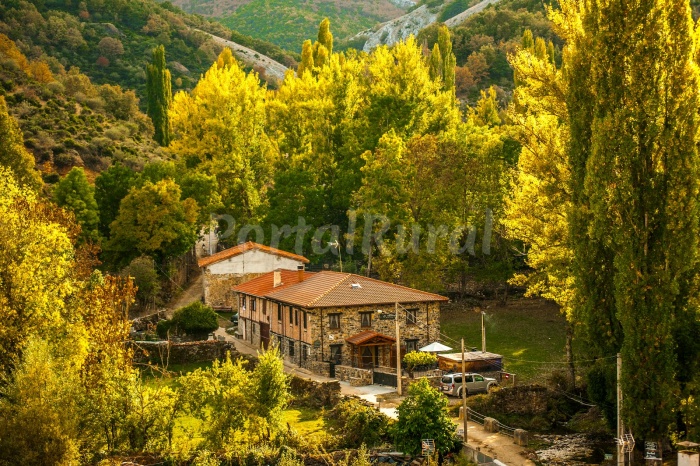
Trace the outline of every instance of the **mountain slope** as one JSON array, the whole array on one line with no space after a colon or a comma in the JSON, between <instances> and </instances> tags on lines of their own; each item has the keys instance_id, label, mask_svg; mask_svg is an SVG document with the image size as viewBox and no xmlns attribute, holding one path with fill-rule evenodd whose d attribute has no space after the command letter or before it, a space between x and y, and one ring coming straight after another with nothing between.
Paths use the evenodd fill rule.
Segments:
<instances>
[{"instance_id":1,"label":"mountain slope","mask_svg":"<svg viewBox=\"0 0 700 466\"><path fill-rule=\"evenodd\" d=\"M31 60L44 55L55 72L60 68L78 67L97 84L110 83L135 90L143 102L145 95L145 67L150 59L151 49L161 44L165 46L168 66L173 76L173 91L191 89L216 58L222 46L202 31L227 39L232 37L232 32L221 25L183 12L167 3L159 4L151 0L90 0L82 2L69 2L53 0L27 2L18 0L3 0L0 4L0 32L9 36ZM268 43L266 48L257 53L275 53L275 58L293 64L294 58ZM238 34L236 41L250 48L266 44Z\"/></svg>"},{"instance_id":2,"label":"mountain slope","mask_svg":"<svg viewBox=\"0 0 700 466\"><path fill-rule=\"evenodd\" d=\"M349 37L360 31L405 14L406 9L415 2L406 0L238 0L233 2L193 0L177 0L173 2L187 11L200 12L206 11L207 16L217 19L230 28L252 36L264 39L276 44L285 49L299 51L304 39L312 39L316 37L319 23L326 17L330 19L335 37L340 39ZM230 13L224 12L231 9Z\"/></svg>"}]
</instances>

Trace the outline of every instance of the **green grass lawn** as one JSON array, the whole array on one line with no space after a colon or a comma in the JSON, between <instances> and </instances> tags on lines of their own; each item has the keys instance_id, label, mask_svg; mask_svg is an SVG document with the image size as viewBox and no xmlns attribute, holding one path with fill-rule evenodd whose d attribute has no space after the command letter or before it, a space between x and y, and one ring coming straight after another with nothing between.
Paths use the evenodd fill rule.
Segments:
<instances>
[{"instance_id":1,"label":"green grass lawn","mask_svg":"<svg viewBox=\"0 0 700 466\"><path fill-rule=\"evenodd\" d=\"M563 365L553 363L565 361L565 320L555 304L541 299L521 299L509 301L505 307L495 302L487 303L485 323L486 333L486 350L503 356L504 370L516 374L516 381L542 381L554 369L562 369ZM441 332L457 342L464 338L466 347L474 347L481 350L481 318L480 309L474 309L458 301L444 306L441 315ZM459 352L459 345L450 341L444 342Z\"/></svg>"},{"instance_id":2,"label":"green grass lawn","mask_svg":"<svg viewBox=\"0 0 700 466\"><path fill-rule=\"evenodd\" d=\"M295 430L303 437L316 438L320 441L327 429L332 425L333 421L325 418L323 410L303 407L290 407L283 412L283 425L289 424L291 428ZM142 376L146 384L152 387L167 386L174 388L177 382L177 377L200 368L204 369L211 366L212 362L199 362L184 364L174 364L169 366L167 372L163 372L153 369L142 369ZM203 438L201 434L202 422L194 417L184 415L176 419L173 442L178 445L188 445L188 448L194 448Z\"/></svg>"},{"instance_id":3,"label":"green grass lawn","mask_svg":"<svg viewBox=\"0 0 700 466\"><path fill-rule=\"evenodd\" d=\"M283 423L287 423L303 437L321 440L321 438L331 425L331 421L323 416L323 411L319 409L315 409L304 407L291 407L283 412Z\"/></svg>"}]
</instances>

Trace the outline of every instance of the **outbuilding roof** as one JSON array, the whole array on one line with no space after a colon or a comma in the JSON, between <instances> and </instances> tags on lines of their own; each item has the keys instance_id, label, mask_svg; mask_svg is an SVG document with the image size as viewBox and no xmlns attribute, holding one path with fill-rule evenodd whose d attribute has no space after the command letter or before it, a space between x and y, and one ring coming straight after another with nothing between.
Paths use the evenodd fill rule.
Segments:
<instances>
[{"instance_id":1,"label":"outbuilding roof","mask_svg":"<svg viewBox=\"0 0 700 466\"><path fill-rule=\"evenodd\" d=\"M278 291L282 289L299 283L300 281L308 279L316 273L305 271L296 271L280 269L276 271L280 274L280 283L274 287L274 276L275 272L270 272L248 281L233 287L233 291L260 297L264 297L273 291Z\"/></svg>"},{"instance_id":2,"label":"outbuilding roof","mask_svg":"<svg viewBox=\"0 0 700 466\"><path fill-rule=\"evenodd\" d=\"M204 267L212 264L241 254L250 250L259 250L267 253L284 257L304 263L309 263L308 259L302 256L261 244L249 241L224 250L207 257L201 259L197 262L199 267Z\"/></svg>"}]
</instances>

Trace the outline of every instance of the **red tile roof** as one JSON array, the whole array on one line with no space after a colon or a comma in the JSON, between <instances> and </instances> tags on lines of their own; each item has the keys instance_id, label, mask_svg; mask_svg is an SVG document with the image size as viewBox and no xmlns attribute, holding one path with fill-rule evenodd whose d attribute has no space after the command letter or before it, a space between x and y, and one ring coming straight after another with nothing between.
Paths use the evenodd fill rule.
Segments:
<instances>
[{"instance_id":1,"label":"red tile roof","mask_svg":"<svg viewBox=\"0 0 700 466\"><path fill-rule=\"evenodd\" d=\"M366 330L345 339L345 341L354 345L357 346L364 344L374 339L380 340L383 343L393 343L396 341L395 338L370 330Z\"/></svg>"},{"instance_id":2,"label":"red tile roof","mask_svg":"<svg viewBox=\"0 0 700 466\"><path fill-rule=\"evenodd\" d=\"M334 307L404 303L448 301L448 298L438 295L353 274L323 271L315 274L302 282L284 289L276 289L265 296L269 298L306 308Z\"/></svg>"},{"instance_id":3,"label":"red tile roof","mask_svg":"<svg viewBox=\"0 0 700 466\"><path fill-rule=\"evenodd\" d=\"M281 284L274 288L274 272L270 272L236 286L232 288L233 291L256 296L263 297L274 291L278 291L282 289L299 283L300 271L283 270L281 269L276 272L280 272ZM303 280L307 280L316 273L303 271Z\"/></svg>"},{"instance_id":4,"label":"red tile roof","mask_svg":"<svg viewBox=\"0 0 700 466\"><path fill-rule=\"evenodd\" d=\"M254 242L250 241L224 250L207 257L203 258L198 261L198 266L203 267L235 256L243 253L247 251L256 249L262 251L272 254L285 257L305 263L309 263L308 259L302 256Z\"/></svg>"}]
</instances>

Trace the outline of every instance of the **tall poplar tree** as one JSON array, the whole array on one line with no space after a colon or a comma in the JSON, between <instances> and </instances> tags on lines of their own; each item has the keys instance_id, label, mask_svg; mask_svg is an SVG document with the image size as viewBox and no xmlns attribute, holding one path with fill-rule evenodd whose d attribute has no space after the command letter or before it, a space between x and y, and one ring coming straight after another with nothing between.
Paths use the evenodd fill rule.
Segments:
<instances>
[{"instance_id":1,"label":"tall poplar tree","mask_svg":"<svg viewBox=\"0 0 700 466\"><path fill-rule=\"evenodd\" d=\"M297 73L297 77L302 77L305 71L312 71L314 65L313 48L311 40L305 40L302 46L301 61L298 66Z\"/></svg>"},{"instance_id":2,"label":"tall poplar tree","mask_svg":"<svg viewBox=\"0 0 700 466\"><path fill-rule=\"evenodd\" d=\"M326 48L329 58L332 54L333 50L333 36L330 30L330 22L328 18L324 18L324 20L320 24L318 33L317 38L318 42Z\"/></svg>"},{"instance_id":3,"label":"tall poplar tree","mask_svg":"<svg viewBox=\"0 0 700 466\"><path fill-rule=\"evenodd\" d=\"M696 311L691 305L698 270L699 164L696 142L698 130L698 70L694 60L695 48L691 15L688 0L642 0L630 4L625 0L602 0L585 4L581 12L581 30L564 59L568 72L573 194L577 209L572 219L572 236L584 240L574 245L579 302L596 337L612 350L620 341L623 360L622 388L624 393L623 420L640 438L663 439L669 432L676 409L678 354L684 353L683 342L674 338L676 322L691 320Z\"/></svg>"},{"instance_id":4,"label":"tall poplar tree","mask_svg":"<svg viewBox=\"0 0 700 466\"><path fill-rule=\"evenodd\" d=\"M168 146L171 137L168 111L172 102L171 79L171 73L166 66L164 45L160 45L153 50L152 63L147 66L147 113L153 122L155 128L154 139L162 146Z\"/></svg>"},{"instance_id":5,"label":"tall poplar tree","mask_svg":"<svg viewBox=\"0 0 700 466\"><path fill-rule=\"evenodd\" d=\"M437 43L439 47L442 64L441 68L443 81L443 89L451 91L454 95L455 89L455 73L456 59L452 49L452 41L449 29L443 25L438 30L438 39Z\"/></svg>"}]
</instances>

